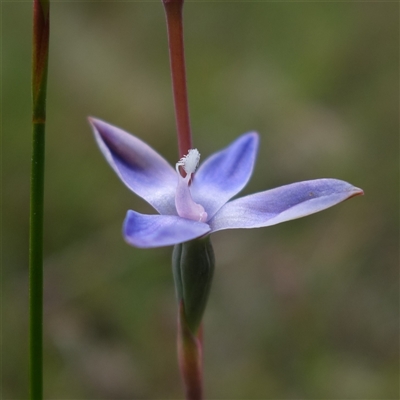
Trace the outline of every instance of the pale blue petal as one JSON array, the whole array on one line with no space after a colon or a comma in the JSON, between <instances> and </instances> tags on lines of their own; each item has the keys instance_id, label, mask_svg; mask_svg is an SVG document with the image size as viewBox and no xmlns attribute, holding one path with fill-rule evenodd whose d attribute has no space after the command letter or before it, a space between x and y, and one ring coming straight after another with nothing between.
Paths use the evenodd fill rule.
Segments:
<instances>
[{"instance_id":1,"label":"pale blue petal","mask_svg":"<svg viewBox=\"0 0 400 400\"><path fill-rule=\"evenodd\" d=\"M175 192L177 184L177 178L175 170L169 165L167 161L148 145L134 136L116 127L97 119L91 118L89 120L93 129L97 143L108 162L126 186L153 206L156 210L162 214L176 214L175 203Z\"/></svg>"},{"instance_id":2,"label":"pale blue petal","mask_svg":"<svg viewBox=\"0 0 400 400\"><path fill-rule=\"evenodd\" d=\"M146 215L130 210L126 216L123 227L123 232L125 240L131 245L142 248L149 248L167 246L173 245L191 240L204 235L210 231L210 227L205 223L194 221L171 215Z\"/></svg>"},{"instance_id":3,"label":"pale blue petal","mask_svg":"<svg viewBox=\"0 0 400 400\"><path fill-rule=\"evenodd\" d=\"M247 183L252 173L259 142L258 134L254 132L250 132L241 136L225 149L212 155L203 163L195 174L191 187L191 192L193 200L197 203L202 205L210 218L231 198L237 194Z\"/></svg>"},{"instance_id":4,"label":"pale blue petal","mask_svg":"<svg viewBox=\"0 0 400 400\"><path fill-rule=\"evenodd\" d=\"M335 205L349 198L363 194L362 190L353 186L346 182L334 179L318 179L290 184L270 190L243 197L228 203L223 207L220 210L209 223L211 227L212 232L225 229L246 228L258 228L277 224L282 222L299 218L315 213Z\"/></svg>"}]
</instances>

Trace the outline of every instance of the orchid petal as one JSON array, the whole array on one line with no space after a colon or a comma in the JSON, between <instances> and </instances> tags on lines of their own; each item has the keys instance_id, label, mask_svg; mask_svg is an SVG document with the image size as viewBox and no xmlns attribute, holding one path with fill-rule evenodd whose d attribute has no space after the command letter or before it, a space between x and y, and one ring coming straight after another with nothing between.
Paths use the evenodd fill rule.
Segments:
<instances>
[{"instance_id":1,"label":"orchid petal","mask_svg":"<svg viewBox=\"0 0 400 400\"><path fill-rule=\"evenodd\" d=\"M151 204L156 210L162 214L176 214L175 204L175 193L177 182L176 172L168 163L165 159L145 143L134 136L116 127L97 119L91 118L89 120L92 126L96 140L103 154L113 169L128 188Z\"/></svg>"},{"instance_id":2,"label":"orchid petal","mask_svg":"<svg viewBox=\"0 0 400 400\"><path fill-rule=\"evenodd\" d=\"M210 218L231 198L239 192L247 183L252 173L258 147L259 138L257 132L251 132L241 136L226 148L219 152L212 155L203 163L195 174L191 187L192 196L194 201L202 205Z\"/></svg>"},{"instance_id":3,"label":"orchid petal","mask_svg":"<svg viewBox=\"0 0 400 400\"><path fill-rule=\"evenodd\" d=\"M227 229L244 228L258 228L277 224L286 221L303 217L312 214L330 207L352 197L363 194L362 190L353 186L346 182L334 179L318 179L290 184L270 190L243 197L228 203L220 209L220 210L209 223L211 227L211 232Z\"/></svg>"},{"instance_id":4,"label":"orchid petal","mask_svg":"<svg viewBox=\"0 0 400 400\"><path fill-rule=\"evenodd\" d=\"M182 218L178 216L170 215L145 215L129 210L126 216L123 227L123 233L126 241L131 245L142 248L149 248L173 245L185 242L196 238L202 236L210 231L210 227L204 223Z\"/></svg>"}]
</instances>

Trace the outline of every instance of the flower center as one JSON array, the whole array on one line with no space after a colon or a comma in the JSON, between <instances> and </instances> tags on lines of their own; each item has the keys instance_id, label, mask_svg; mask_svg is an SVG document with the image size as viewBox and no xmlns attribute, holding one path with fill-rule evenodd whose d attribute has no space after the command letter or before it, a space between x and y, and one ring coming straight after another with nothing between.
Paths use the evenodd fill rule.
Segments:
<instances>
[{"instance_id":1,"label":"flower center","mask_svg":"<svg viewBox=\"0 0 400 400\"><path fill-rule=\"evenodd\" d=\"M182 157L176 164L176 169L178 177L178 183L176 191L175 202L177 212L180 217L201 222L206 222L208 216L204 209L201 205L194 202L191 196L189 182L199 163L200 157L200 152L196 149L190 149L187 155ZM182 167L186 173L186 177L182 177L179 167Z\"/></svg>"}]
</instances>

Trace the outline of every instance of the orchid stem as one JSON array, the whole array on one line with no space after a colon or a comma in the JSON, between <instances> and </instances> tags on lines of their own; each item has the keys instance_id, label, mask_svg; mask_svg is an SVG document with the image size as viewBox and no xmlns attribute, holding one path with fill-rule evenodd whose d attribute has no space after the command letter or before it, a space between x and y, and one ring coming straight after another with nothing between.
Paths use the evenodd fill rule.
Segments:
<instances>
[{"instance_id":1,"label":"orchid stem","mask_svg":"<svg viewBox=\"0 0 400 400\"><path fill-rule=\"evenodd\" d=\"M175 111L178 140L179 155L182 157L188 154L189 149L193 149L192 142L189 113L184 52L183 27L183 12L182 14L184 0L163 0L164 9L166 14L170 61ZM198 329L197 334L193 333L186 320L184 305L182 299L179 304L178 325L178 336L177 340L179 365L185 389L185 396L186 400L202 400L203 396L202 361L202 328Z\"/></svg>"},{"instance_id":2,"label":"orchid stem","mask_svg":"<svg viewBox=\"0 0 400 400\"><path fill-rule=\"evenodd\" d=\"M184 54L183 27L183 16L182 12L184 0L163 0L166 15L168 35L170 62L175 110L176 123L177 127L179 153L181 158L187 154L189 149L193 148L192 143L187 92L185 63Z\"/></svg>"},{"instance_id":3,"label":"orchid stem","mask_svg":"<svg viewBox=\"0 0 400 400\"><path fill-rule=\"evenodd\" d=\"M30 225L29 262L29 293L30 315L30 400L39 400L43 399L43 340L42 336L43 312L43 223L45 143L46 97L49 32L49 0L34 0L33 7L33 66L32 83L33 113L32 117L33 131L31 171Z\"/></svg>"},{"instance_id":4,"label":"orchid stem","mask_svg":"<svg viewBox=\"0 0 400 400\"><path fill-rule=\"evenodd\" d=\"M182 300L179 307L178 322L178 356L180 369L185 389L185 396L186 400L203 400L202 357L202 327L199 328L197 335L193 334L186 321L183 303Z\"/></svg>"}]
</instances>

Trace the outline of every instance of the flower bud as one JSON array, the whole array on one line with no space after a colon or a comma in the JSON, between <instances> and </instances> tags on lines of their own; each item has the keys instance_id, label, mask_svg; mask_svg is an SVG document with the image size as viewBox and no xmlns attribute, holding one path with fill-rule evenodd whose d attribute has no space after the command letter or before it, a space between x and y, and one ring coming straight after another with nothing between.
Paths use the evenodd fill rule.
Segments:
<instances>
[{"instance_id":1,"label":"flower bud","mask_svg":"<svg viewBox=\"0 0 400 400\"><path fill-rule=\"evenodd\" d=\"M213 276L215 262L213 249L211 244L210 237L206 237L175 245L172 258L173 272L178 303L183 302L185 316L187 324L193 333L195 334L201 322L207 301Z\"/></svg>"}]
</instances>

